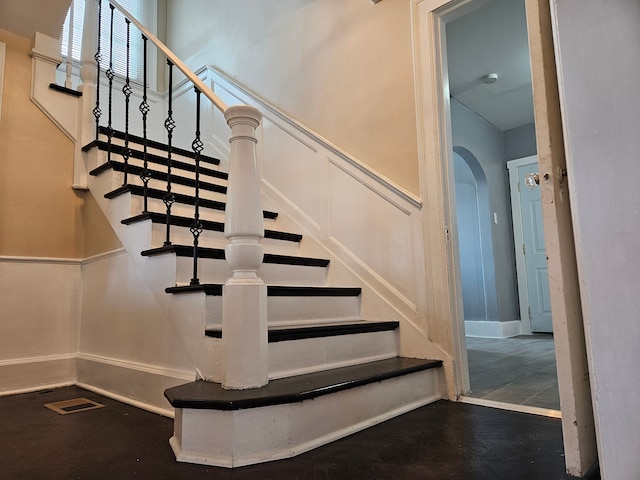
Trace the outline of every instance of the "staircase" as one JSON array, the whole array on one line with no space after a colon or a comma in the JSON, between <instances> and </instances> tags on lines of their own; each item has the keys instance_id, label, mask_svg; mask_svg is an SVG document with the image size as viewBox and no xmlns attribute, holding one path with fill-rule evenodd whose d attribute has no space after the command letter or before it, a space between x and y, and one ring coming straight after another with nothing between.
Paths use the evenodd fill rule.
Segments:
<instances>
[{"instance_id":1,"label":"staircase","mask_svg":"<svg viewBox=\"0 0 640 480\"><path fill-rule=\"evenodd\" d=\"M261 188L255 168L255 130L261 119L257 109L246 106L229 107L152 34L114 0L106 13L100 3L86 2L81 79L83 85L82 108L78 110L78 139L84 138L82 152L76 151L76 184L84 181L124 247L127 261L119 260L115 278L127 284L117 290L122 297L129 289L142 291L161 320L162 336L185 353L193 365L194 381L166 389L165 396L175 410L174 436L169 440L178 461L233 467L290 457L441 398L441 361L400 357L400 324L396 319L369 321L361 316L362 288L357 284L341 284L341 278L357 279L357 275L330 275L331 260L302 254L320 249L306 249L303 236L280 226L296 224L272 211L261 211ZM147 62L139 108L129 104L132 87L128 71L119 101L125 104L124 132L117 130L112 122L115 73L109 67L101 80L102 68L90 63L102 58L93 20L109 13L113 25L115 9L127 17L127 34L133 25L143 34L145 60L149 40L168 58L166 144L148 139ZM219 167L220 161L202 154L205 145L200 138L200 98L203 93L222 114L231 128L229 174ZM173 66L185 75L195 90L195 137L191 151L173 146ZM130 110L142 113L141 137L130 133ZM119 300L110 292L105 303ZM135 321L136 312L124 312ZM110 309L98 298L99 307ZM116 329L115 335L129 335Z\"/></svg>"},{"instance_id":2,"label":"staircase","mask_svg":"<svg viewBox=\"0 0 640 480\"><path fill-rule=\"evenodd\" d=\"M138 252L140 269L159 295L166 297L165 306L176 322L197 366L200 379L164 392L175 411L175 431L171 443L178 460L232 467L293 456L440 398L438 374L442 362L397 357L397 321L364 321L359 314L361 290L358 286L327 286L328 259L299 256L302 235L278 229L278 213L265 210L264 263L258 272L267 284L269 385L251 390L225 390L220 383L222 365L219 350L223 348L222 311L222 284L233 274L225 260L224 215L227 174L217 169L217 159L200 156L200 211L203 230L197 247L199 284L192 285L194 247L190 228L195 200L193 152L173 148L173 190L175 197L170 223L171 243L166 245L166 208L161 199L166 190L167 145L147 141L150 176L147 212L142 213L144 188L138 175L143 169L143 138L128 135L130 154L126 183L122 157L124 137L121 131L112 134L110 162L105 128L100 128L100 137L83 148L91 165L89 187L102 206L129 252Z\"/></svg>"}]
</instances>

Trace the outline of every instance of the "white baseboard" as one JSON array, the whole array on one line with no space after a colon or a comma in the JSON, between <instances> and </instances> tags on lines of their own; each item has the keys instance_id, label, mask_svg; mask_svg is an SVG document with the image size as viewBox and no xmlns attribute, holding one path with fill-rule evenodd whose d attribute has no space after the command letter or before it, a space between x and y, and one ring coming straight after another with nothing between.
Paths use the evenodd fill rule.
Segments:
<instances>
[{"instance_id":1,"label":"white baseboard","mask_svg":"<svg viewBox=\"0 0 640 480\"><path fill-rule=\"evenodd\" d=\"M66 386L73 385L76 379L76 367L75 354L64 354L30 358L0 361L0 396L10 395Z\"/></svg>"},{"instance_id":2,"label":"white baseboard","mask_svg":"<svg viewBox=\"0 0 640 480\"><path fill-rule=\"evenodd\" d=\"M465 335L471 337L494 338L506 338L516 336L521 334L521 324L520 320L514 320L505 322L493 321L465 321Z\"/></svg>"},{"instance_id":3,"label":"white baseboard","mask_svg":"<svg viewBox=\"0 0 640 480\"><path fill-rule=\"evenodd\" d=\"M77 385L100 394L137 407L169 417L173 417L173 409L164 397L164 391L168 388L183 384L195 380L195 372L188 372L98 356L80 353L77 358Z\"/></svg>"}]
</instances>

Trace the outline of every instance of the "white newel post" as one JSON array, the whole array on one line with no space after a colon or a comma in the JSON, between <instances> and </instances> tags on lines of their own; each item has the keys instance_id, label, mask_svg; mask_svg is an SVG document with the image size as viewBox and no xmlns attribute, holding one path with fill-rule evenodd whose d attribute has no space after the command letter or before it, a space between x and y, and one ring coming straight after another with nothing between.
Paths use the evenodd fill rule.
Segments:
<instances>
[{"instance_id":1,"label":"white newel post","mask_svg":"<svg viewBox=\"0 0 640 480\"><path fill-rule=\"evenodd\" d=\"M82 147L95 139L95 118L92 112L96 102L96 87L97 77L96 62L94 56L97 50L98 20L98 0L86 0L85 5L81 55L80 77L81 81L78 90L82 92L78 106L78 130L75 152L74 173L74 187L81 188L86 188L87 182L87 171L83 156Z\"/></svg>"},{"instance_id":2,"label":"white newel post","mask_svg":"<svg viewBox=\"0 0 640 480\"><path fill-rule=\"evenodd\" d=\"M222 337L224 348L225 367L222 385L228 389L246 389L259 387L268 384L267 287L257 273L263 259L263 248L259 240L264 236L263 214L260 199L260 185L257 171L255 146L257 142L255 132L261 120L261 113L252 106L231 106L224 113L231 130L230 144L231 148L226 209L225 236L229 242L226 247L226 259L233 272L223 288Z\"/></svg>"}]
</instances>

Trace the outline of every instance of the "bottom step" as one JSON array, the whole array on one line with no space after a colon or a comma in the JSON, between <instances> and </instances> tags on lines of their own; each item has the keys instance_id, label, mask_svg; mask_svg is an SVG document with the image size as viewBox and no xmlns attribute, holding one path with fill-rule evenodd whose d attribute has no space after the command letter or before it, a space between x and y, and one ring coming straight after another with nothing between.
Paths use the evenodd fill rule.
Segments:
<instances>
[{"instance_id":1,"label":"bottom step","mask_svg":"<svg viewBox=\"0 0 640 480\"><path fill-rule=\"evenodd\" d=\"M438 376L440 361L398 358L373 362L276 380L261 388L241 391L223 389L220 384L200 381L168 389L164 394L175 409L174 435L170 442L178 461L229 467L248 465L294 456L434 401L440 398Z\"/></svg>"}]
</instances>

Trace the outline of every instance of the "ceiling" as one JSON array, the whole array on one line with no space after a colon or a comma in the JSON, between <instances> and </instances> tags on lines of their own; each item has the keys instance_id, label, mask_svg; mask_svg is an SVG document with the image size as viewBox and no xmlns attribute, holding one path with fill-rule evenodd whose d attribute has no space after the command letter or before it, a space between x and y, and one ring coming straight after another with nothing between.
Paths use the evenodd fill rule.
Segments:
<instances>
[{"instance_id":1,"label":"ceiling","mask_svg":"<svg viewBox=\"0 0 640 480\"><path fill-rule=\"evenodd\" d=\"M8 31L20 36L28 38L34 38L36 31L43 33L54 38L58 38L71 0L0 0L0 29Z\"/></svg>"},{"instance_id":2,"label":"ceiling","mask_svg":"<svg viewBox=\"0 0 640 480\"><path fill-rule=\"evenodd\" d=\"M504 132L534 122L531 76L525 8L525 0L492 0L474 2L480 7L446 24L446 38L450 95ZM482 77L493 72L498 75L498 80L491 84L484 84Z\"/></svg>"}]
</instances>

